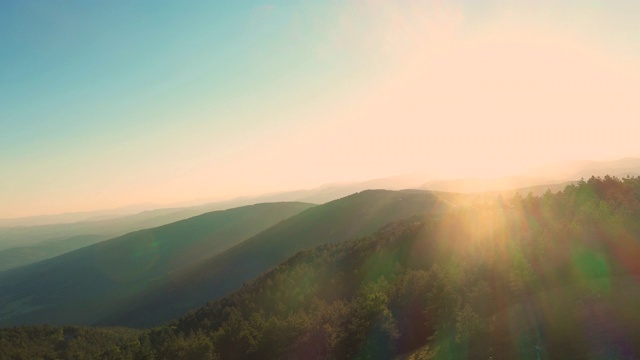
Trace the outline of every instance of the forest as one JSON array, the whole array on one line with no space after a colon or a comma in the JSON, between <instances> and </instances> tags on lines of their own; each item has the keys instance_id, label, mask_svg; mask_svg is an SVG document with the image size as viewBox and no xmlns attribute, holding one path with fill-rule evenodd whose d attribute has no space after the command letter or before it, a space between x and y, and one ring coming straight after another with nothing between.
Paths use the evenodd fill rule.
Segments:
<instances>
[{"instance_id":1,"label":"forest","mask_svg":"<svg viewBox=\"0 0 640 360\"><path fill-rule=\"evenodd\" d=\"M441 212L391 222L370 236L314 247L300 252L225 297L209 303L159 327L148 329L104 328L41 325L0 328L0 359L395 359L632 359L640 357L640 313L635 309L640 300L640 177L619 178L607 176L583 180L556 193L547 192L541 196L488 197Z\"/></svg>"}]
</instances>

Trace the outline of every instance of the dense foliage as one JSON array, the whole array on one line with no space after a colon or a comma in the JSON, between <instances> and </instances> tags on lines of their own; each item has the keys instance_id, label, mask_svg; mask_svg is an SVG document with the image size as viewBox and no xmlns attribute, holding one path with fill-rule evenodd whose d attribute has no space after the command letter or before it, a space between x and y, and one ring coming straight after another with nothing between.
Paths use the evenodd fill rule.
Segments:
<instances>
[{"instance_id":1,"label":"dense foliage","mask_svg":"<svg viewBox=\"0 0 640 360\"><path fill-rule=\"evenodd\" d=\"M41 359L119 359L124 354L131 353L140 349L139 337L142 331L123 328L90 328L73 326L55 327L47 325L35 325L37 326L4 328L0 329L0 359L32 360Z\"/></svg>"},{"instance_id":2,"label":"dense foliage","mask_svg":"<svg viewBox=\"0 0 640 360\"><path fill-rule=\"evenodd\" d=\"M577 358L628 359L640 357L640 313L635 311L640 295L640 179L603 177L577 183L556 194L502 199L461 207L446 214L410 218L387 225L373 236L313 248L299 253L229 296L211 303L164 326L144 332L136 338L122 338L113 346L109 337L94 348L86 345L86 358L145 359L383 359L395 358L422 359L441 358L518 359ZM59 328L35 327L4 330L27 335L2 338L2 358L20 358L30 342L44 349L40 358L69 358L62 339Z\"/></svg>"}]
</instances>

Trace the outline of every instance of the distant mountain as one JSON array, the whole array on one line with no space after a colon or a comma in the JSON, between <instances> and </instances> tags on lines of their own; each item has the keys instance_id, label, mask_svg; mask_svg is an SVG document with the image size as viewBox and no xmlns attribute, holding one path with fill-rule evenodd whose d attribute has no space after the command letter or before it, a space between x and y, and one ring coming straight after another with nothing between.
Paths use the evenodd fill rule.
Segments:
<instances>
[{"instance_id":1,"label":"distant mountain","mask_svg":"<svg viewBox=\"0 0 640 360\"><path fill-rule=\"evenodd\" d=\"M558 184L564 184L593 176L602 176L607 175L620 177L640 175L640 158L626 158L612 161L564 161L537 167L523 173L510 176L489 178L477 178L469 177L436 179L433 174L425 172L374 179L366 181L343 184L332 184L312 189L280 193L262 197L263 200L275 201L280 199L290 201L303 201L315 203L323 203L353 193L369 189L385 189L390 190L413 189L460 193L473 193L507 191L528 188L550 186L554 188Z\"/></svg>"},{"instance_id":2,"label":"distant mountain","mask_svg":"<svg viewBox=\"0 0 640 360\"><path fill-rule=\"evenodd\" d=\"M71 223L64 223L25 227L19 226L0 228L0 260L3 253L15 258L1 265L0 271L50 258L91 244L138 230L160 226L208 212L255 204L251 199L215 203L183 208L168 208L144 211L136 214L96 221L83 221ZM5 253L4 250L14 250Z\"/></svg>"},{"instance_id":3,"label":"distant mountain","mask_svg":"<svg viewBox=\"0 0 640 360\"><path fill-rule=\"evenodd\" d=\"M209 212L260 203L290 201L314 203L323 203L341 198L359 191L375 188L396 190L415 187L422 182L414 176L397 176L355 183L327 185L315 188L283 192L250 197L241 197L224 201L208 202L204 204L148 210L154 206L150 204L89 212L39 216L15 219L0 219L0 251L17 248L12 254L16 254L20 261L11 261L0 267L0 271L46 259L78 248L82 246L125 234L132 231L159 226ZM76 241L80 238L93 239L93 242L84 243ZM148 209L137 213L132 213L143 209Z\"/></svg>"},{"instance_id":4,"label":"distant mountain","mask_svg":"<svg viewBox=\"0 0 640 360\"><path fill-rule=\"evenodd\" d=\"M312 189L300 190L265 195L254 197L243 197L225 201L221 201L186 207L165 208L143 211L139 213L123 215L123 213L142 208L142 206L82 213L74 213L16 219L0 219L0 271L37 262L104 240L142 229L155 227L196 216L211 211L222 210L259 203L289 201L324 203L361 191L372 188L400 189L409 184L419 184L410 177L400 176L350 184L333 184ZM42 224L44 225L25 226L28 224Z\"/></svg>"},{"instance_id":5,"label":"distant mountain","mask_svg":"<svg viewBox=\"0 0 640 360\"><path fill-rule=\"evenodd\" d=\"M600 177L607 175L621 177L640 175L640 159L634 158L626 158L612 161L564 161L534 168L521 175L489 178L476 178L472 177L464 178L429 180L418 186L417 188L426 190L437 191L465 193L503 192L512 193L517 190L524 189L535 190L534 195L541 188L543 193L548 187L553 189L560 190L566 185L581 179L588 179L593 176Z\"/></svg>"},{"instance_id":6,"label":"distant mountain","mask_svg":"<svg viewBox=\"0 0 640 360\"><path fill-rule=\"evenodd\" d=\"M0 250L26 246L53 241L59 241L78 236L96 235L103 239L118 236L133 231L162 225L201 214L207 211L199 209L185 208L187 209L163 209L147 211L141 213L110 219L95 221L86 221L23 227L19 226L0 228Z\"/></svg>"},{"instance_id":7,"label":"distant mountain","mask_svg":"<svg viewBox=\"0 0 640 360\"><path fill-rule=\"evenodd\" d=\"M422 174L416 174L412 175L403 175L380 178L357 182L327 184L315 188L305 189L267 194L251 198L239 198L232 201L238 201L249 200L257 202L288 201L297 201L321 204L341 198L359 192L372 189L399 190L410 189L417 189L424 181L426 175Z\"/></svg>"},{"instance_id":8,"label":"distant mountain","mask_svg":"<svg viewBox=\"0 0 640 360\"><path fill-rule=\"evenodd\" d=\"M422 189L436 191L468 193L496 192L521 188L525 187L543 185L550 181L546 179L520 176L510 176L512 177L492 178L467 178L440 180L436 180L430 181L419 187Z\"/></svg>"},{"instance_id":9,"label":"distant mountain","mask_svg":"<svg viewBox=\"0 0 640 360\"><path fill-rule=\"evenodd\" d=\"M18 247L23 250L16 250L17 257L22 260L11 264L26 264L55 256L66 251L70 251L79 247L81 243L74 240L79 238L92 239L96 242L140 229L155 227L201 214L210 211L226 209L258 203L284 201L296 201L316 203L326 203L353 193L369 189L380 189L397 190L410 188L437 191L465 193L480 193L501 192L512 195L514 191L522 192L528 189L533 190L534 194L543 193L548 188L558 189L563 185L582 178L587 179L592 176L602 176L606 174L622 177L640 175L640 158L627 158L613 161L565 161L538 167L521 175L498 178L471 178L428 180L432 175L426 173L388 177L359 182L341 184L331 184L315 188L276 193L253 197L244 197L195 206L150 210L135 214L113 218L114 212L133 211L141 206L87 213L64 214L41 218L47 221L62 221L66 218L81 216L82 222L25 227L1 227L4 221L0 219L0 251ZM13 266L8 262L1 269L7 269ZM23 220L19 219L8 219L9 223Z\"/></svg>"},{"instance_id":10,"label":"distant mountain","mask_svg":"<svg viewBox=\"0 0 640 360\"><path fill-rule=\"evenodd\" d=\"M587 179L593 176L603 176L608 175L622 177L640 174L640 158L625 158L621 159L608 161L563 161L549 164L535 168L530 170L526 175L531 176L543 177L548 179L563 180L580 180L581 177Z\"/></svg>"},{"instance_id":11,"label":"distant mountain","mask_svg":"<svg viewBox=\"0 0 640 360\"><path fill-rule=\"evenodd\" d=\"M56 224L62 224L86 221L98 221L111 219L125 216L159 208L157 204L137 204L118 208L81 212L72 212L56 214L32 216L16 218L4 218L0 219L0 227L18 227L38 226Z\"/></svg>"},{"instance_id":12,"label":"distant mountain","mask_svg":"<svg viewBox=\"0 0 640 360\"><path fill-rule=\"evenodd\" d=\"M640 297L637 257L640 252L640 179L601 178L569 185L562 191L545 197L521 197L466 205L439 215L415 216L387 224L369 236L322 245L301 251L244 284L241 288L158 327L138 331L122 328L99 328L35 326L0 329L0 358L149 359L163 360L184 359L394 359L398 360L439 359L639 359L640 347L640 313L636 310ZM287 220L265 232L280 236L279 225L302 231ZM324 224L318 224L305 235L312 237ZM304 235L286 242L306 241ZM312 213L316 207L299 214ZM202 283L203 288L215 283Z\"/></svg>"},{"instance_id":13,"label":"distant mountain","mask_svg":"<svg viewBox=\"0 0 640 360\"><path fill-rule=\"evenodd\" d=\"M63 238L58 240L53 240L27 246L17 247L7 249L0 251L0 272L6 270L34 263L46 259L60 255L79 248L93 244L106 239L106 236L94 235L80 235L67 238Z\"/></svg>"},{"instance_id":14,"label":"distant mountain","mask_svg":"<svg viewBox=\"0 0 640 360\"><path fill-rule=\"evenodd\" d=\"M218 298L238 288L245 282L264 272L298 251L323 244L339 242L352 238L369 235L385 224L396 220L420 214L445 212L459 199L458 195L437 193L414 190L397 191L377 190L368 190L311 208L276 225L218 255L209 258L180 272L174 272L169 283L151 291L145 296L137 300L135 305L128 311L100 323L112 325L142 326L157 325L209 300Z\"/></svg>"},{"instance_id":15,"label":"distant mountain","mask_svg":"<svg viewBox=\"0 0 640 360\"><path fill-rule=\"evenodd\" d=\"M303 203L268 203L208 213L159 227L135 232L89 246L34 264L0 273L0 324L38 323L94 323L113 313L123 311L117 306L127 306L127 299L163 282L171 272L212 256L314 205Z\"/></svg>"},{"instance_id":16,"label":"distant mountain","mask_svg":"<svg viewBox=\"0 0 640 360\"><path fill-rule=\"evenodd\" d=\"M165 206L150 203L133 205L118 208L81 212L73 212L57 214L32 216L16 218L0 218L0 232L3 228L22 227L35 227L49 225L71 224L81 222L98 222L132 216L141 215L150 217L162 214L199 211L202 213L210 211L221 210L260 203L273 202L294 201L316 203L325 203L361 191L369 189L381 189L396 190L414 188L423 182L423 176L411 175L402 175L369 180L360 182L328 184L313 188L279 192L254 196L247 196L239 197L228 200L210 200L202 199L183 202ZM192 216L198 215L193 212Z\"/></svg>"}]
</instances>

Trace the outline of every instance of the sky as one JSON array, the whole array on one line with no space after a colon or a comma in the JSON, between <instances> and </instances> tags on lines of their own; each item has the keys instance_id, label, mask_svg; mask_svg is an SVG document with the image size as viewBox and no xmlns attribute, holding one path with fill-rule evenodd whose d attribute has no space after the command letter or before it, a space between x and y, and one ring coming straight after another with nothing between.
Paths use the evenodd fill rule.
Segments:
<instances>
[{"instance_id":1,"label":"sky","mask_svg":"<svg viewBox=\"0 0 640 360\"><path fill-rule=\"evenodd\" d=\"M518 173L537 165L565 159L605 160L640 155L640 21L640 2L630 0L408 1L356 0L328 1L29 1L0 1L0 218L103 209L142 203L169 204L196 199L222 199L425 171L435 177L498 176Z\"/></svg>"}]
</instances>

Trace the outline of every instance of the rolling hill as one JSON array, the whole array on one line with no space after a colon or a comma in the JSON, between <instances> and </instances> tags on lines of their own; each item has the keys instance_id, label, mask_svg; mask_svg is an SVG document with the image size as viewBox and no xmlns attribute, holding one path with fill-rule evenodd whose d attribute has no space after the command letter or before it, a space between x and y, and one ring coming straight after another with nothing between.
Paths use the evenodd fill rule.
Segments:
<instances>
[{"instance_id":1,"label":"rolling hill","mask_svg":"<svg viewBox=\"0 0 640 360\"><path fill-rule=\"evenodd\" d=\"M626 158L613 161L567 161L535 168L520 175L500 178L470 178L434 180L432 174L423 173L375 179L362 182L342 184L330 184L315 188L270 194L253 197L243 197L225 201L213 202L195 206L155 209L131 215L117 216L119 212L126 211L130 212L137 208L143 208L150 205L85 213L65 214L19 219L0 219L0 251L15 248L20 248L7 254L12 254L8 261L0 262L0 271L46 259L78 248L89 243L93 243L141 229L155 227L201 214L207 212L266 202L308 202L320 204L340 198L356 192L374 188L394 190L408 188L436 191L463 193L498 192L510 197L515 192L525 195L530 191L537 195L545 192L547 188L556 191L579 179L608 174L621 177L640 174L640 158ZM18 224L42 223L70 221L74 219L83 220L71 223L59 223L40 226L14 226Z\"/></svg>"},{"instance_id":2,"label":"rolling hill","mask_svg":"<svg viewBox=\"0 0 640 360\"><path fill-rule=\"evenodd\" d=\"M118 306L127 306L127 299L163 282L171 272L220 252L287 218L313 206L305 203L268 203L208 213L159 227L138 231L82 248L48 260L0 273L0 323L7 324L34 323L72 324L76 323L91 324L114 312L121 311Z\"/></svg>"},{"instance_id":3,"label":"rolling hill","mask_svg":"<svg viewBox=\"0 0 640 360\"><path fill-rule=\"evenodd\" d=\"M57 256L82 247L97 243L108 238L106 235L77 235L71 237L47 241L31 245L14 247L0 251L0 272L26 265Z\"/></svg>"},{"instance_id":4,"label":"rolling hill","mask_svg":"<svg viewBox=\"0 0 640 360\"><path fill-rule=\"evenodd\" d=\"M152 289L143 297L136 300L130 310L100 323L109 325L140 326L156 325L204 303L208 300L218 298L238 288L245 282L253 278L299 251L323 244L338 242L371 234L386 223L415 215L430 213L441 213L448 210L461 197L456 195L413 190L396 191L380 190L367 190L304 211L219 254L171 275L170 281L158 288Z\"/></svg>"},{"instance_id":5,"label":"rolling hill","mask_svg":"<svg viewBox=\"0 0 640 360\"><path fill-rule=\"evenodd\" d=\"M577 183L556 194L461 206L439 216L420 215L390 223L367 237L316 246L295 254L234 292L156 328L137 332L125 329L30 326L0 329L0 355L8 358L61 357L127 359L396 359L400 360L469 359L636 359L640 353L640 316L636 310L640 296L637 257L640 252L640 227L636 221L640 213L640 178L623 180L608 178Z\"/></svg>"},{"instance_id":6,"label":"rolling hill","mask_svg":"<svg viewBox=\"0 0 640 360\"><path fill-rule=\"evenodd\" d=\"M388 224L371 236L344 242L323 245L298 253L235 292L183 316L149 335L162 337L153 346L175 351L181 345L194 353L203 348L220 358L255 359L503 359L636 359L640 353L640 317L635 309L640 297L636 256L640 254L638 216L640 212L640 178L622 180L606 177L570 185L557 194L462 207L437 217L418 216Z\"/></svg>"},{"instance_id":7,"label":"rolling hill","mask_svg":"<svg viewBox=\"0 0 640 360\"><path fill-rule=\"evenodd\" d=\"M638 216L640 212L640 178L623 180L607 177L570 185L558 194L462 207L437 217L418 216L389 224L369 237L320 246L300 252L230 295L198 309L166 325L173 336L168 336L161 330L150 332L164 338L153 346L174 349L181 344L192 351L206 349L220 358L255 359L489 359L601 359L635 359L640 353L640 317L635 309L640 297L636 256L640 254ZM206 342L210 347L194 346Z\"/></svg>"},{"instance_id":8,"label":"rolling hill","mask_svg":"<svg viewBox=\"0 0 640 360\"><path fill-rule=\"evenodd\" d=\"M22 226L0 227L0 261L6 253L8 261L0 264L0 271L37 262L92 244L138 230L152 228L197 216L208 212L234 208L259 203L250 201L253 199L244 199L180 208L167 208L144 211L136 214L101 220L83 221L68 223L60 223L36 226Z\"/></svg>"}]
</instances>

